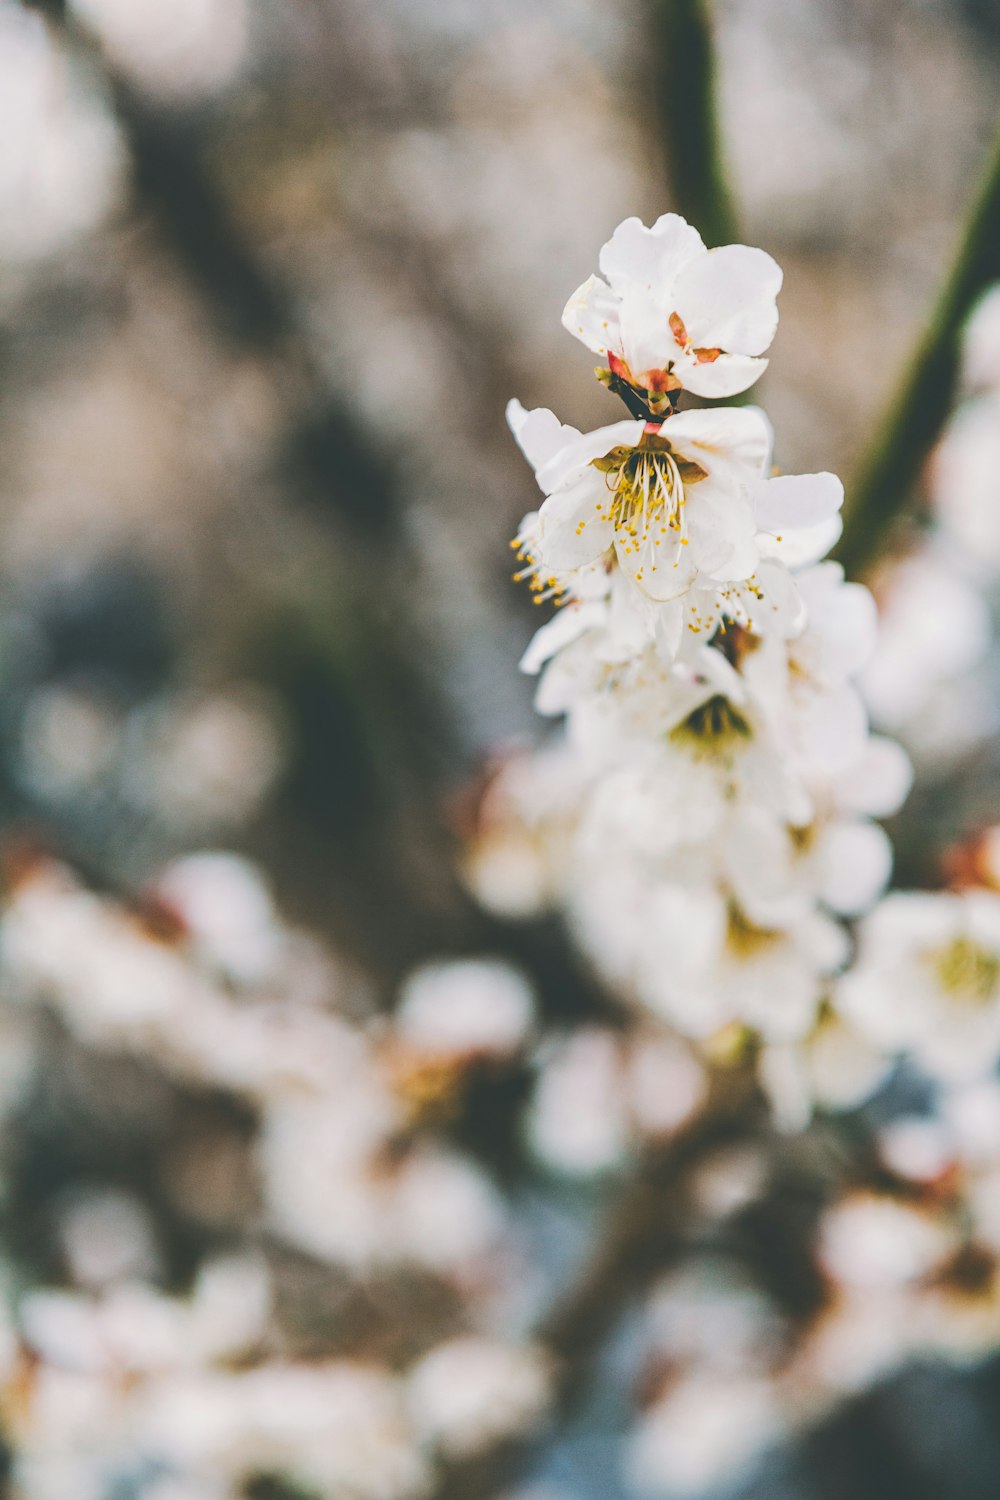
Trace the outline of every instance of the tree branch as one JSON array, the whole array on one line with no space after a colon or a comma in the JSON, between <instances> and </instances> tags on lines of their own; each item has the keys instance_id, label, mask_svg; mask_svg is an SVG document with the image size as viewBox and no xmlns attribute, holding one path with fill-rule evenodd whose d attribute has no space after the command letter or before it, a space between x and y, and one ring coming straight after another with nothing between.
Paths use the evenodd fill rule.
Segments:
<instances>
[{"instance_id":1,"label":"tree branch","mask_svg":"<svg viewBox=\"0 0 1000 1500\"><path fill-rule=\"evenodd\" d=\"M844 534L837 554L849 575L858 576L870 566L910 498L926 458L938 438L953 401L959 368L961 328L978 295L992 282L1000 278L1000 134L991 151L982 185L974 204L951 271L896 394L882 418L847 496Z\"/></svg>"},{"instance_id":2,"label":"tree branch","mask_svg":"<svg viewBox=\"0 0 1000 1500\"><path fill-rule=\"evenodd\" d=\"M679 212L696 225L709 247L729 243L737 239L736 214L726 175L718 121L716 79L710 0L652 0L651 25L655 61L654 98L667 157L674 204Z\"/></svg>"}]
</instances>

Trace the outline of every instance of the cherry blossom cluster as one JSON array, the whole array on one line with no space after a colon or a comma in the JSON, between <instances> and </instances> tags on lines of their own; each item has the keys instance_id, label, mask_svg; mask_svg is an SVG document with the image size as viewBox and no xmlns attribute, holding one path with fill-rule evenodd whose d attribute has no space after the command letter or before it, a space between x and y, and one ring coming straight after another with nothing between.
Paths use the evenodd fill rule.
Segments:
<instances>
[{"instance_id":1,"label":"cherry blossom cluster","mask_svg":"<svg viewBox=\"0 0 1000 1500\"><path fill-rule=\"evenodd\" d=\"M767 1462L774 1451L910 1361L942 1361L962 1369L992 1354L1000 1343L1000 1245L998 1215L1000 1092L992 1081L943 1093L932 1116L898 1117L876 1135L875 1171L869 1184L844 1187L827 1205L797 1251L800 1272L787 1302L756 1280L752 1271L724 1251L690 1259L655 1287L644 1306L639 1410L626 1444L626 1467L635 1493L692 1497L716 1493Z\"/></svg>"},{"instance_id":2,"label":"cherry blossom cluster","mask_svg":"<svg viewBox=\"0 0 1000 1500\"><path fill-rule=\"evenodd\" d=\"M15 1494L37 1500L108 1495L123 1483L141 1500L236 1500L265 1475L296 1492L349 1494L361 1500L417 1500L436 1491L440 1469L538 1427L551 1404L552 1362L528 1332L539 1294L519 1247L506 1200L489 1172L444 1129L478 1080L517 1065L535 1036L533 991L519 970L495 958L428 962L406 978L390 1017L377 1012L361 979L313 939L282 921L255 867L231 855L201 852L170 864L134 908L86 888L60 863L32 856L14 868L0 922L4 983L0 999L0 1106L15 1155L22 1117L57 1086L58 1058L69 1050L77 1108L94 1131L110 1105L82 1059L104 1059L119 1078L140 1067L148 1123L166 1108L165 1157L148 1163L154 1199L100 1181L101 1160L53 1204L59 1278L1 1272L0 1402ZM160 1233L163 1215L182 1218L210 1243L189 1291L168 1290ZM209 1112L187 1154L177 1134L177 1119L192 1108ZM233 1112L250 1120L249 1137L233 1139Z\"/></svg>"},{"instance_id":3,"label":"cherry blossom cluster","mask_svg":"<svg viewBox=\"0 0 1000 1500\"><path fill-rule=\"evenodd\" d=\"M565 907L587 954L616 989L676 1031L713 1048L723 1036L760 1045L764 1083L809 1092L816 1062L835 1074L841 1053L859 1058L870 1049L829 1011L831 982L849 954L841 917L855 918L877 900L891 872L889 841L874 820L897 810L909 787L909 762L893 742L871 735L856 678L875 646L876 616L872 597L824 557L839 535L842 486L832 474L775 474L769 421L754 407L683 408L682 397L726 398L746 390L762 372L776 327L781 271L765 252L738 245L709 251L683 218L667 213L649 229L635 218L622 223L600 254L600 270L569 299L563 324L605 361L597 375L631 410L629 419L582 434L548 412L509 405L508 420L544 495L543 504L523 522L514 546L535 598L558 606L527 649L522 666L539 677L537 708L566 718L565 740L505 772L487 797L470 877L487 902L500 893L518 851L505 847L498 802L528 803L524 843L544 846L534 884ZM874 1082L880 1063L873 1056L870 1069L848 1070Z\"/></svg>"}]
</instances>

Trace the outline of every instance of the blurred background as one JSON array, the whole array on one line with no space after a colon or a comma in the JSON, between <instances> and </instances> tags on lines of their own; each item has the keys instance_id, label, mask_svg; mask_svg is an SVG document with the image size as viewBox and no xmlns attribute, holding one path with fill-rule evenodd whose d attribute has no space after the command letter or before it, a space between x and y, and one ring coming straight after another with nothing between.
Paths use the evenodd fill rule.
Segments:
<instances>
[{"instance_id":1,"label":"blurred background","mask_svg":"<svg viewBox=\"0 0 1000 1500\"><path fill-rule=\"evenodd\" d=\"M205 1062L229 1047L225 1026L181 1062L178 1042L120 1040L93 996L54 1020L50 1000L76 973L122 1001L162 984L131 948L184 940L185 983L323 1009L365 1025L393 1006L416 965L486 954L548 1020L606 1018L608 1006L552 918L506 923L472 899L461 869L482 778L499 756L543 738L516 663L538 619L511 580L508 543L536 492L502 417L511 394L582 427L615 419L614 404L558 317L617 222L682 206L666 128L686 93L651 0L92 0L33 6L0 0L0 784L8 890L40 903L15 923L12 986L47 996L46 1020L12 1004L2 1049L6 1102L3 1228L11 1296L39 1286L91 1292L137 1277L186 1309L210 1256L251 1246L265 1258L278 1306L267 1331L283 1360L380 1359L393 1370L470 1319L452 1304L483 1302L470 1324L527 1329L578 1262L610 1188L547 1183L519 1144L525 1069L492 1064L456 1104L453 1077L404 1059L406 1108L468 1160L467 1181L499 1194L530 1276L512 1300L510 1269L467 1272L468 1246L396 1281L364 1260L363 1296L306 1212L349 1220L362 1210L291 1179L313 1149L311 1127L283 1139L276 1175L296 1200L294 1252L269 1241L251 1163L265 1060L226 1081ZM760 397L775 424L784 469L855 471L951 261L997 123L1000 9L990 0L718 0L714 14L721 138L741 239L766 248L785 269L781 325ZM643 1334L626 1316L607 1333L598 1374L566 1423L513 1466L458 1480L286 1472L285 1460L159 1465L104 1436L101 1452L64 1434L100 1421L63 1394L41 1436L18 1411L47 1335L16 1349L5 1401L11 1496L27 1500L212 1500L518 1493L540 1500L622 1500L645 1491L621 1461ZM969 1377L924 1370L899 1376L737 1474L677 1491L788 1500L993 1498L1000 1490L1000 1367ZM913 735L924 777L897 835L907 879L923 878L950 837L995 803L994 668L988 661L950 719ZM767 1274L780 1299L785 1274L776 1251ZM245 1310L258 1285L227 1292Z\"/></svg>"}]
</instances>

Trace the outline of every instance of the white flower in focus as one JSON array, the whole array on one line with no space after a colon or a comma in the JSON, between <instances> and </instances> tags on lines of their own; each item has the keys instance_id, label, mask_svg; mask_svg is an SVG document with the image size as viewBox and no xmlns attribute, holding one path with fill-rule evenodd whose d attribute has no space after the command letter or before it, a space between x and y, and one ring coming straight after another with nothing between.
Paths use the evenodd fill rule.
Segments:
<instances>
[{"instance_id":1,"label":"white flower in focus","mask_svg":"<svg viewBox=\"0 0 1000 1500\"><path fill-rule=\"evenodd\" d=\"M574 434L536 468L536 480L546 496L528 547L527 563L545 587L557 591L561 577L593 566L612 552L641 595L656 603L683 596L699 575L725 582L749 579L758 563L752 490L763 474L770 446L770 432L762 415L751 409L684 411L660 422L622 421L586 434ZM532 430L540 416L512 405L508 413L515 436Z\"/></svg>"},{"instance_id":2,"label":"white flower in focus","mask_svg":"<svg viewBox=\"0 0 1000 1500\"><path fill-rule=\"evenodd\" d=\"M548 498L540 511L525 518L516 542L523 567L514 577L530 577L536 603L551 597L570 608L541 630L521 665L530 672L586 629L601 626L608 638L601 655L626 656L654 638L666 661L677 655L686 634L706 640L727 622L763 634L795 635L805 623L804 606L788 567L815 561L837 537L843 489L830 473L764 479L771 433L762 414L753 410L681 413L664 423L620 423L585 436L563 425L545 408L529 412L511 400L507 419Z\"/></svg>"},{"instance_id":3,"label":"white flower in focus","mask_svg":"<svg viewBox=\"0 0 1000 1500\"><path fill-rule=\"evenodd\" d=\"M948 1079L984 1076L1000 1058L1000 895L972 889L963 893L892 893L860 924L858 957L852 970L839 981L836 994L837 1009L870 1041L889 1052L908 1051L931 1076Z\"/></svg>"},{"instance_id":4,"label":"white flower in focus","mask_svg":"<svg viewBox=\"0 0 1000 1500\"><path fill-rule=\"evenodd\" d=\"M640 854L654 858L701 845L725 860L737 820L749 815L804 829L814 817L814 803L754 705L741 700L741 684L733 678L722 691L710 678L663 671L655 657L620 672L602 671L589 695L567 674L573 664L567 659L551 664L539 690L539 708L562 707L575 693L569 730L581 753L594 760L595 786L584 815L582 838L598 850L613 839Z\"/></svg>"},{"instance_id":5,"label":"white flower in focus","mask_svg":"<svg viewBox=\"0 0 1000 1500\"><path fill-rule=\"evenodd\" d=\"M592 275L571 297L563 313L563 326L608 362L612 376L633 388L652 411L662 411L671 393L683 388L703 397L729 397L748 388L763 372L768 361L759 358L773 340L778 320L776 298L782 283L782 271L766 252L737 244L707 251L699 233L680 216L667 213L647 229L636 217L624 221L601 251L598 264L606 280Z\"/></svg>"},{"instance_id":6,"label":"white flower in focus","mask_svg":"<svg viewBox=\"0 0 1000 1500\"><path fill-rule=\"evenodd\" d=\"M416 1429L423 1439L451 1458L461 1458L480 1452L499 1440L535 1431L544 1418L550 1399L551 1380L548 1361L541 1351L529 1345L514 1345L467 1335L437 1346L419 1360L407 1377L407 1407Z\"/></svg>"}]
</instances>

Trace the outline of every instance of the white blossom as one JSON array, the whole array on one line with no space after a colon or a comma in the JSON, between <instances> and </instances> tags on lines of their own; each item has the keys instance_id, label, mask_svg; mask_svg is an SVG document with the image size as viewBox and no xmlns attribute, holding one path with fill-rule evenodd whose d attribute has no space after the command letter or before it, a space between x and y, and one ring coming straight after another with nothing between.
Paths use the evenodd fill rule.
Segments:
<instances>
[{"instance_id":1,"label":"white blossom","mask_svg":"<svg viewBox=\"0 0 1000 1500\"><path fill-rule=\"evenodd\" d=\"M1000 1059L1000 896L988 891L971 890L961 893L893 892L861 923L857 963L837 986L837 1007L864 1036L889 1052L908 1051L929 1074L944 1078L983 1075Z\"/></svg>"},{"instance_id":2,"label":"white blossom","mask_svg":"<svg viewBox=\"0 0 1000 1500\"><path fill-rule=\"evenodd\" d=\"M527 1345L510 1344L467 1335L432 1348L410 1371L407 1380L407 1405L417 1430L432 1446L455 1458L479 1452L498 1440L534 1431L544 1418L551 1394L549 1361L542 1351Z\"/></svg>"},{"instance_id":3,"label":"white blossom","mask_svg":"<svg viewBox=\"0 0 1000 1500\"><path fill-rule=\"evenodd\" d=\"M449 961L425 965L407 976L393 1019L395 1039L419 1054L444 1057L481 1056L504 1057L516 1052L524 1042L534 1019L534 996L524 976L508 963L478 959Z\"/></svg>"},{"instance_id":4,"label":"white blossom","mask_svg":"<svg viewBox=\"0 0 1000 1500\"><path fill-rule=\"evenodd\" d=\"M707 251L698 232L679 215L667 213L647 229L636 217L625 220L600 252L599 263L604 279L592 275L571 297L562 315L565 328L608 362L612 374L638 392L654 411L660 409L671 392L682 388L704 397L728 397L746 389L761 375L768 361L758 357L769 347L777 326L776 298L783 278L779 267L765 252L737 244Z\"/></svg>"},{"instance_id":5,"label":"white blossom","mask_svg":"<svg viewBox=\"0 0 1000 1500\"><path fill-rule=\"evenodd\" d=\"M615 589L607 574L615 563L634 587L614 612L639 614L629 629L654 636L668 659L678 652L685 630L707 638L724 618L751 628L794 634L805 620L803 607L786 561L814 560L833 539L843 492L838 480L828 474L765 478L772 436L763 415L751 408L680 412L660 422L625 421L585 435L563 426L544 408L529 412L512 400L507 418L547 497L537 514L525 519L516 546L537 600L574 598L584 606Z\"/></svg>"}]
</instances>

